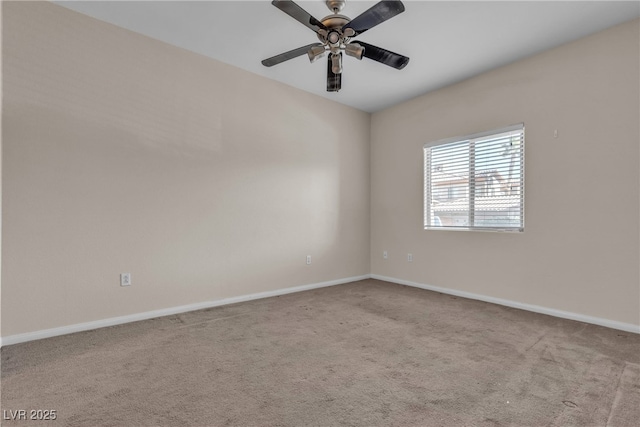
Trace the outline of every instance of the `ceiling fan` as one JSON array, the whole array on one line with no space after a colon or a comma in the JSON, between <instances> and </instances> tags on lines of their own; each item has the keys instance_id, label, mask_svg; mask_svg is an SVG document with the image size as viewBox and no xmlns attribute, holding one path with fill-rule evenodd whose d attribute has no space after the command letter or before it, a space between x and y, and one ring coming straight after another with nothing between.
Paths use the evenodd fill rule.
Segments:
<instances>
[{"instance_id":1,"label":"ceiling fan","mask_svg":"<svg viewBox=\"0 0 640 427\"><path fill-rule=\"evenodd\" d=\"M326 0L326 5L334 13L319 21L294 2L290 0L273 0L272 4L316 33L320 43L313 43L269 58L262 61L263 65L269 67L297 57L307 53L311 63L328 53L327 82L327 92L338 92L341 88L342 62L343 52L360 60L365 57L400 70L408 64L409 58L376 46L360 41L352 41L351 39L387 20L401 13L405 10L403 3L397 0L390 0L381 1L352 20L345 16L338 14L345 5L346 0Z\"/></svg>"}]
</instances>

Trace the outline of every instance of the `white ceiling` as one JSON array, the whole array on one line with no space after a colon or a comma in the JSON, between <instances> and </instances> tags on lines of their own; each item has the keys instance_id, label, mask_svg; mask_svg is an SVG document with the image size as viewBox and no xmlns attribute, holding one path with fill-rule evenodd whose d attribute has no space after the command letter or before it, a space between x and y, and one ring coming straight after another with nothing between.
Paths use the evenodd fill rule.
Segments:
<instances>
[{"instance_id":1,"label":"white ceiling","mask_svg":"<svg viewBox=\"0 0 640 427\"><path fill-rule=\"evenodd\" d=\"M269 0L237 1L55 1L63 6L154 38L216 59L243 69L368 112L373 112L433 90L455 83L486 71L640 16L640 2L590 1L426 1L404 0L406 11L356 38L412 58L406 68L399 71L365 58L361 61L345 56L341 92L326 93L326 58L311 64L305 55L269 68L260 65L262 59L318 41L313 32L270 4ZM299 0L298 4L319 20L330 14L323 0ZM353 19L377 1L349 0L341 13Z\"/></svg>"}]
</instances>

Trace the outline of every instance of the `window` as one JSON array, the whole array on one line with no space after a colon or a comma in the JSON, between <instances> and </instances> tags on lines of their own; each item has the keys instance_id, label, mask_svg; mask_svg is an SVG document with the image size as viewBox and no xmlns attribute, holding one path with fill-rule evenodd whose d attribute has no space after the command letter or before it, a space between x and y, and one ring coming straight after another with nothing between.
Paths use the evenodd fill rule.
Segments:
<instances>
[{"instance_id":1,"label":"window","mask_svg":"<svg viewBox=\"0 0 640 427\"><path fill-rule=\"evenodd\" d=\"M520 124L503 129L430 143L424 145L424 229L450 229L504 231L524 231L524 125Z\"/></svg>"}]
</instances>

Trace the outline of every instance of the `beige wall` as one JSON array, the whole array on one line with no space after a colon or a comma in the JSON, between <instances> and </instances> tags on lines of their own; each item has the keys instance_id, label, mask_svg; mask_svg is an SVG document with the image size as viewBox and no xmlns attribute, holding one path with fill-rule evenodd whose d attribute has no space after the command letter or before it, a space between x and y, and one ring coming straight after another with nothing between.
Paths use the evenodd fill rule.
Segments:
<instances>
[{"instance_id":1,"label":"beige wall","mask_svg":"<svg viewBox=\"0 0 640 427\"><path fill-rule=\"evenodd\" d=\"M371 157L372 202L371 267L374 274L636 325L640 325L639 230L640 46L639 21L636 20L418 98L373 115ZM526 231L522 234L423 230L423 143L493 129L524 121L526 128ZM383 260L382 252L389 250L389 260ZM414 261L407 263L408 252L413 253Z\"/></svg>"},{"instance_id":2,"label":"beige wall","mask_svg":"<svg viewBox=\"0 0 640 427\"><path fill-rule=\"evenodd\" d=\"M639 228L639 22L629 23L374 114L369 115L47 3L3 3L3 84L1 332L5 336L189 304L370 273L633 324L640 325ZM516 122L526 123L526 232L522 234L422 231L422 147L425 142L502 127ZM133 274L133 287L119 287L120 272ZM303 262L308 253L314 258L311 267ZM413 252L414 262L406 262L406 253ZM382 260L382 250L389 250L389 260Z\"/></svg>"},{"instance_id":3,"label":"beige wall","mask_svg":"<svg viewBox=\"0 0 640 427\"><path fill-rule=\"evenodd\" d=\"M365 275L369 272L369 147L370 115L64 9L52 4L28 2L4 4L3 194L2 237L2 337L10 335L281 288ZM119 287L119 273L131 272L133 287ZM312 255L312 265L305 265L306 254Z\"/></svg>"}]
</instances>

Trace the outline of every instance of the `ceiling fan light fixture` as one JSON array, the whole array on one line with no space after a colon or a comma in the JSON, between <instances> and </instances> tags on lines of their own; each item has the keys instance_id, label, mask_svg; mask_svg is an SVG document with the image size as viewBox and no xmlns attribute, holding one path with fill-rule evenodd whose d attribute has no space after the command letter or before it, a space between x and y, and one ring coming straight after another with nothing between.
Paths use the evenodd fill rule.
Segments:
<instances>
[{"instance_id":1,"label":"ceiling fan light fixture","mask_svg":"<svg viewBox=\"0 0 640 427\"><path fill-rule=\"evenodd\" d=\"M363 56L365 48L359 44L355 43L350 43L345 46L345 52L346 54L359 60L361 60Z\"/></svg>"},{"instance_id":2,"label":"ceiling fan light fixture","mask_svg":"<svg viewBox=\"0 0 640 427\"><path fill-rule=\"evenodd\" d=\"M354 29L352 28L347 28L343 30L343 35L346 37L354 37L356 34Z\"/></svg>"},{"instance_id":3,"label":"ceiling fan light fixture","mask_svg":"<svg viewBox=\"0 0 640 427\"><path fill-rule=\"evenodd\" d=\"M311 63L315 62L319 58L323 57L326 51L324 46L312 46L307 52L309 59Z\"/></svg>"},{"instance_id":4,"label":"ceiling fan light fixture","mask_svg":"<svg viewBox=\"0 0 640 427\"><path fill-rule=\"evenodd\" d=\"M330 44L334 45L340 42L340 38L341 38L339 33L335 31L332 31L328 33L327 39Z\"/></svg>"},{"instance_id":5,"label":"ceiling fan light fixture","mask_svg":"<svg viewBox=\"0 0 640 427\"><path fill-rule=\"evenodd\" d=\"M337 53L339 54L331 54L330 61L331 59L331 68L333 73L336 74L341 74L342 72L342 58L341 54Z\"/></svg>"}]
</instances>

